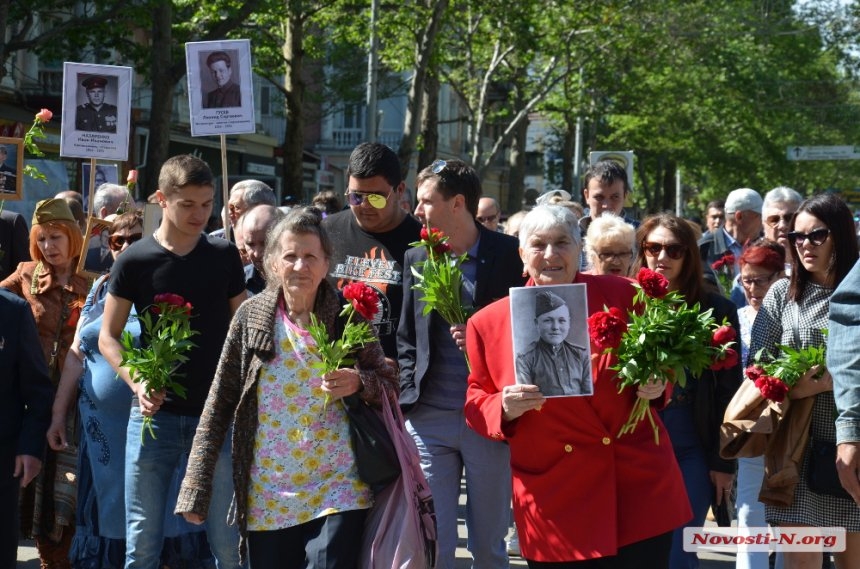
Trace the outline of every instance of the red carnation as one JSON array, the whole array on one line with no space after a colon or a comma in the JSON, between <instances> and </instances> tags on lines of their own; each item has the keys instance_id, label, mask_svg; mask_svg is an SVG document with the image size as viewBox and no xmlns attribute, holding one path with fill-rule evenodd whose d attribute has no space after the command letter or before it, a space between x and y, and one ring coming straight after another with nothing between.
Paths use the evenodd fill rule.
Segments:
<instances>
[{"instance_id":1,"label":"red carnation","mask_svg":"<svg viewBox=\"0 0 860 569\"><path fill-rule=\"evenodd\" d=\"M627 331L627 326L626 317L621 310L613 307L609 312L603 311L592 314L588 319L588 323L589 335L595 346L602 350L609 348L612 349L617 349L620 345L623 334Z\"/></svg>"},{"instance_id":2,"label":"red carnation","mask_svg":"<svg viewBox=\"0 0 860 569\"><path fill-rule=\"evenodd\" d=\"M428 241L429 239L429 232L427 226L422 226L421 230L420 231L420 236L421 240Z\"/></svg>"},{"instance_id":3,"label":"red carnation","mask_svg":"<svg viewBox=\"0 0 860 569\"><path fill-rule=\"evenodd\" d=\"M734 266L735 262L735 258L734 254L730 253L726 253L722 258L724 265L733 266Z\"/></svg>"},{"instance_id":4,"label":"red carnation","mask_svg":"<svg viewBox=\"0 0 860 569\"><path fill-rule=\"evenodd\" d=\"M712 339L712 346L718 346L733 342L736 338L736 333L733 327L725 325L719 327L714 333Z\"/></svg>"},{"instance_id":5,"label":"red carnation","mask_svg":"<svg viewBox=\"0 0 860 569\"><path fill-rule=\"evenodd\" d=\"M642 288L646 295L655 298L663 298L668 292L669 281L661 274L645 267L642 267L637 276L637 281Z\"/></svg>"},{"instance_id":6,"label":"red carnation","mask_svg":"<svg viewBox=\"0 0 860 569\"><path fill-rule=\"evenodd\" d=\"M364 283L360 282L354 282L345 286L342 291L345 299L351 302L355 310L368 321L372 321L378 310L378 296L375 290Z\"/></svg>"},{"instance_id":7,"label":"red carnation","mask_svg":"<svg viewBox=\"0 0 860 569\"><path fill-rule=\"evenodd\" d=\"M722 268L725 264L723 259L719 259L711 264L711 268L714 270L718 270Z\"/></svg>"},{"instance_id":8,"label":"red carnation","mask_svg":"<svg viewBox=\"0 0 860 569\"><path fill-rule=\"evenodd\" d=\"M442 255L451 252L451 247L446 241L434 246L433 250L436 255Z\"/></svg>"},{"instance_id":9,"label":"red carnation","mask_svg":"<svg viewBox=\"0 0 860 569\"><path fill-rule=\"evenodd\" d=\"M728 348L720 356L720 357L711 364L710 369L716 371L724 369L729 369L735 366L739 361L739 356L736 350L732 348Z\"/></svg>"},{"instance_id":10,"label":"red carnation","mask_svg":"<svg viewBox=\"0 0 860 569\"><path fill-rule=\"evenodd\" d=\"M789 390L788 386L784 382L777 378L766 375L762 375L754 382L760 391L765 398L778 403L783 401Z\"/></svg>"}]
</instances>

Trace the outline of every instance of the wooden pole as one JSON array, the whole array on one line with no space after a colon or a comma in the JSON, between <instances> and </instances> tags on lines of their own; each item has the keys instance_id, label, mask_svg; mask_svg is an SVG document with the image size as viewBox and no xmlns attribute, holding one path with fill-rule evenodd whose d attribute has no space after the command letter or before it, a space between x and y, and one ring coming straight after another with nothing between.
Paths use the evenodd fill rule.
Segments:
<instances>
[{"instance_id":1,"label":"wooden pole","mask_svg":"<svg viewBox=\"0 0 860 569\"><path fill-rule=\"evenodd\" d=\"M96 168L96 159L91 157L90 162L89 182L88 209L88 215L95 218L95 212L93 211L94 205L95 182Z\"/></svg>"},{"instance_id":2,"label":"wooden pole","mask_svg":"<svg viewBox=\"0 0 860 569\"><path fill-rule=\"evenodd\" d=\"M225 239L230 240L231 236L231 229L228 210L229 190L229 185L227 163L227 156L226 135L221 133L220 138L221 159L222 167L222 193L223 209L227 214L225 219L223 219Z\"/></svg>"}]
</instances>

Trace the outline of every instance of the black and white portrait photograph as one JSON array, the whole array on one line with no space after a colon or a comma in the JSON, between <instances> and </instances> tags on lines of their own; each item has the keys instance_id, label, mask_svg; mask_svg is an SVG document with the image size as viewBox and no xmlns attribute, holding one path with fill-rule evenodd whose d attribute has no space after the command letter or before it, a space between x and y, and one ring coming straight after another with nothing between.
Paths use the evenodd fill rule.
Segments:
<instances>
[{"instance_id":1,"label":"black and white portrait photograph","mask_svg":"<svg viewBox=\"0 0 860 569\"><path fill-rule=\"evenodd\" d=\"M23 168L23 139L0 137L0 199L13 201L21 199L23 182L22 172Z\"/></svg>"},{"instance_id":2,"label":"black and white portrait photograph","mask_svg":"<svg viewBox=\"0 0 860 569\"><path fill-rule=\"evenodd\" d=\"M109 271L113 263L113 258L111 254L110 241L111 237L110 233L111 223L94 217L89 217L83 248L83 253L80 258L78 270L95 275L100 275Z\"/></svg>"},{"instance_id":3,"label":"black and white portrait photograph","mask_svg":"<svg viewBox=\"0 0 860 569\"><path fill-rule=\"evenodd\" d=\"M186 43L186 53L189 105L191 116L191 136L251 133L255 132L253 89L251 66L250 41L246 40L225 40L219 41Z\"/></svg>"},{"instance_id":4,"label":"black and white portrait photograph","mask_svg":"<svg viewBox=\"0 0 860 569\"><path fill-rule=\"evenodd\" d=\"M61 156L84 158L95 158L123 161L127 159L130 124L132 71L130 67L88 64L65 62L64 75L61 141Z\"/></svg>"},{"instance_id":5,"label":"black and white portrait photograph","mask_svg":"<svg viewBox=\"0 0 860 569\"><path fill-rule=\"evenodd\" d=\"M119 170L117 165L113 164L96 164L95 168L93 188L98 189L102 184L107 183L119 184ZM82 194L84 199L84 207L88 209L90 191L91 171L91 166L88 162L81 165L82 174L81 181Z\"/></svg>"},{"instance_id":6,"label":"black and white portrait photograph","mask_svg":"<svg viewBox=\"0 0 860 569\"><path fill-rule=\"evenodd\" d=\"M588 396L593 394L590 346L587 327L587 312L586 285L582 284L511 288L511 316L513 334L514 362L517 383L536 385L545 397L574 396Z\"/></svg>"}]
</instances>

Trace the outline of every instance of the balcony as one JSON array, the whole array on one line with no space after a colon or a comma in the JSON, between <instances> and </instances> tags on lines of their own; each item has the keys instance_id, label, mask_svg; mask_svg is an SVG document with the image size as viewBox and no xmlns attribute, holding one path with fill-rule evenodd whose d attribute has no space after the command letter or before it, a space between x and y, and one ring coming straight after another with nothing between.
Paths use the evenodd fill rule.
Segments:
<instances>
[{"instance_id":1,"label":"balcony","mask_svg":"<svg viewBox=\"0 0 860 569\"><path fill-rule=\"evenodd\" d=\"M362 128L333 128L331 138L321 140L316 147L322 150L351 150L360 143L366 141L365 130ZM377 141L386 145L394 149L398 149L402 136L402 131L398 129L382 129L380 133Z\"/></svg>"}]
</instances>

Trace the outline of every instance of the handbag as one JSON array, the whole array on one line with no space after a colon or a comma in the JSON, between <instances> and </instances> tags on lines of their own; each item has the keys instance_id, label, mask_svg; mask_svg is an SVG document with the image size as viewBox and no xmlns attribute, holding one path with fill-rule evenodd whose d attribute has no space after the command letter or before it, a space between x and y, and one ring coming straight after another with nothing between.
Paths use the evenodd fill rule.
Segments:
<instances>
[{"instance_id":1,"label":"handbag","mask_svg":"<svg viewBox=\"0 0 860 569\"><path fill-rule=\"evenodd\" d=\"M394 443L401 468L401 475L374 497L374 505L366 518L359 564L360 569L433 569L436 559L436 523L432 495L420 465L420 457L414 441L405 428L405 421L398 404L389 402L387 394L382 407L382 417Z\"/></svg>"},{"instance_id":2,"label":"handbag","mask_svg":"<svg viewBox=\"0 0 860 569\"><path fill-rule=\"evenodd\" d=\"M806 480L811 491L817 494L852 500L851 496L841 485L836 468L836 446L834 442L812 439L809 449L809 459Z\"/></svg>"},{"instance_id":3,"label":"handbag","mask_svg":"<svg viewBox=\"0 0 860 569\"><path fill-rule=\"evenodd\" d=\"M359 478L375 492L391 483L400 474L401 469L391 436L377 411L368 406L358 395L354 394L342 399L349 421L349 432Z\"/></svg>"}]
</instances>

